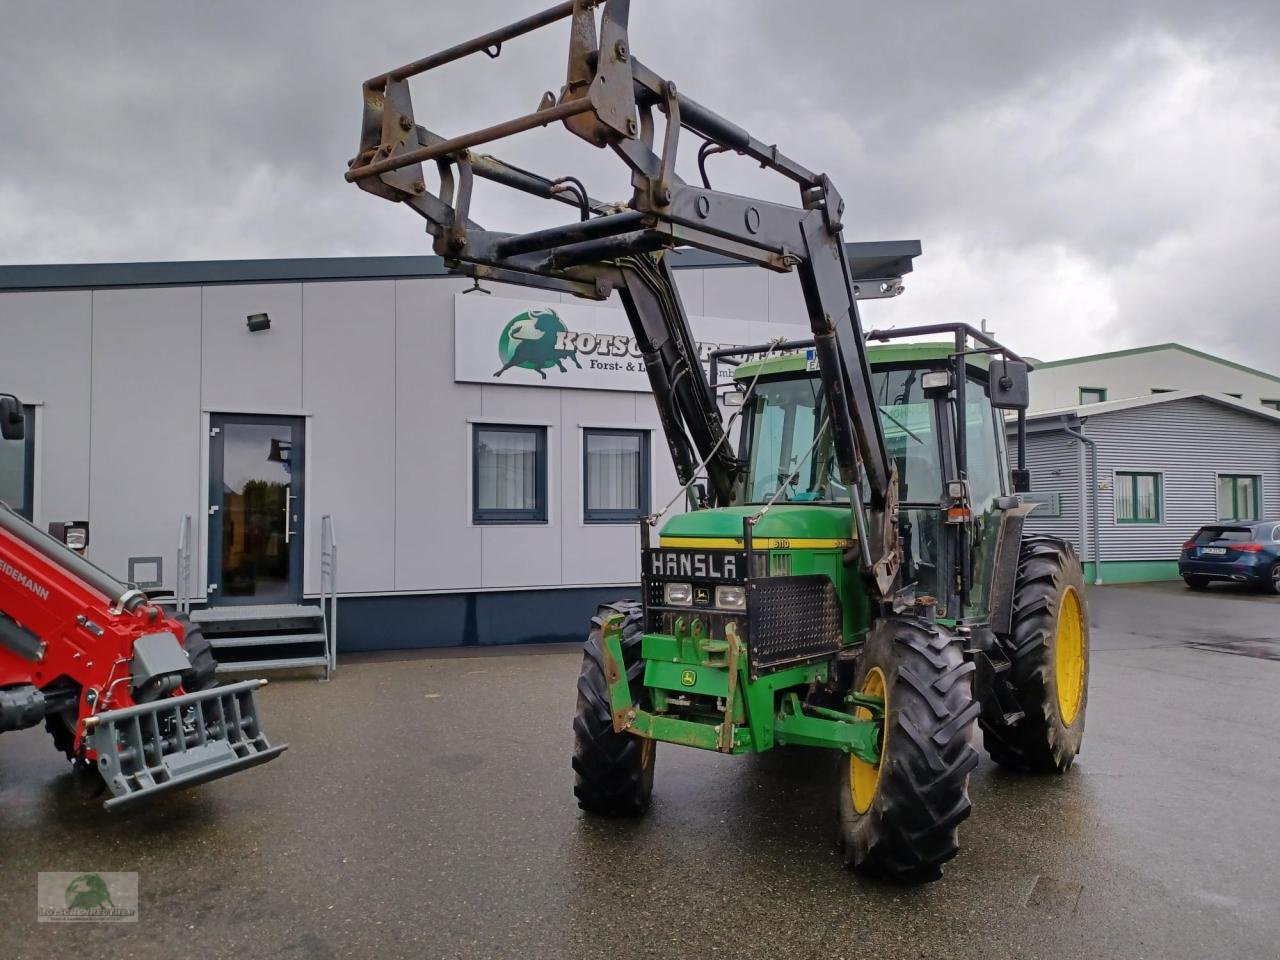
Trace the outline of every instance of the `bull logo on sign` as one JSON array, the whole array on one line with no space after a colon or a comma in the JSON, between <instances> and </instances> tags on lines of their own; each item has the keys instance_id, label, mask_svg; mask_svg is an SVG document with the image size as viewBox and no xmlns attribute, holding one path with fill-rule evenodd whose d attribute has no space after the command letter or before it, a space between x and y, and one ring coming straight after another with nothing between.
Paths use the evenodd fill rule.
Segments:
<instances>
[{"instance_id":1,"label":"bull logo on sign","mask_svg":"<svg viewBox=\"0 0 1280 960\"><path fill-rule=\"evenodd\" d=\"M538 308L516 315L504 328L498 340L498 352L503 365L493 376L498 377L513 367L521 367L535 371L542 379L546 379L545 369L554 366L562 373L568 372L563 362L569 360L582 370L574 349L557 349L558 336L569 331L552 308Z\"/></svg>"}]
</instances>

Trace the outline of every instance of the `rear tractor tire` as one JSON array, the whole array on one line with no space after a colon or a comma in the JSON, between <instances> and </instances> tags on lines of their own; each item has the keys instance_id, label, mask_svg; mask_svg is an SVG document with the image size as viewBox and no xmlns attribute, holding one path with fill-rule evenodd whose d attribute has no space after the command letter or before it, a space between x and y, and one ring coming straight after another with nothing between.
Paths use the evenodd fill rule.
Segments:
<instances>
[{"instance_id":1,"label":"rear tractor tire","mask_svg":"<svg viewBox=\"0 0 1280 960\"><path fill-rule=\"evenodd\" d=\"M1011 663L1009 678L1023 718L1007 724L983 719L984 746L994 761L1006 768L1025 771L1062 773L1070 768L1081 748L1087 703L1089 663L1089 631L1083 569L1071 545L1054 537L1026 537L1021 546L1013 604L1011 636L997 638ZM1190 578L1187 583L1196 590L1197 584Z\"/></svg>"},{"instance_id":2,"label":"rear tractor tire","mask_svg":"<svg viewBox=\"0 0 1280 960\"><path fill-rule=\"evenodd\" d=\"M610 816L639 816L649 808L652 793L656 743L651 739L614 731L602 641L603 624L608 617L617 614L623 615L621 642L625 668L633 702L641 705L645 703L641 649L643 633L643 609L636 601L618 601L600 606L583 649L583 660L577 686L577 706L573 725L574 743L572 766L575 773L574 793L581 808L589 812Z\"/></svg>"},{"instance_id":3,"label":"rear tractor tire","mask_svg":"<svg viewBox=\"0 0 1280 960\"><path fill-rule=\"evenodd\" d=\"M962 641L942 626L914 618L886 618L871 629L855 667L853 690L885 697L886 715L879 765L872 765L851 755L839 763L838 788L839 840L844 862L857 871L913 884L939 879L944 864L958 853L958 825L969 816L968 776L979 760L970 741L979 706L972 696L973 662L965 660ZM858 716L871 716L862 707Z\"/></svg>"}]
</instances>

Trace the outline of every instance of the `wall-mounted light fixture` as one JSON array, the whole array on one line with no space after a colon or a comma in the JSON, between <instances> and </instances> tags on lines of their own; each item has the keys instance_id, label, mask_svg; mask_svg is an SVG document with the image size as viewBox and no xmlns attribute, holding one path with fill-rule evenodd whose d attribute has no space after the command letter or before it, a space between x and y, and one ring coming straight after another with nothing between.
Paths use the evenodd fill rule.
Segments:
<instances>
[{"instance_id":1,"label":"wall-mounted light fixture","mask_svg":"<svg viewBox=\"0 0 1280 960\"><path fill-rule=\"evenodd\" d=\"M265 312L252 314L247 316L247 328L252 333L262 332L270 329L271 323L269 315Z\"/></svg>"}]
</instances>

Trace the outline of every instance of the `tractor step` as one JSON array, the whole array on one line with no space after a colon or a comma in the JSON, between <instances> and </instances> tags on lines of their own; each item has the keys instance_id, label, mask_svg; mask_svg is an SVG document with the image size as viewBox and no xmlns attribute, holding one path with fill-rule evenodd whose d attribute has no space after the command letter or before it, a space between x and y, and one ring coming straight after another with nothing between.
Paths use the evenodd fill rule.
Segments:
<instances>
[{"instance_id":1,"label":"tractor step","mask_svg":"<svg viewBox=\"0 0 1280 960\"><path fill-rule=\"evenodd\" d=\"M261 730L255 692L266 680L245 681L97 714L87 720L87 745L96 752L98 769L112 795L103 805L109 810L164 793L210 781L270 761L287 749L287 745L273 746Z\"/></svg>"}]
</instances>

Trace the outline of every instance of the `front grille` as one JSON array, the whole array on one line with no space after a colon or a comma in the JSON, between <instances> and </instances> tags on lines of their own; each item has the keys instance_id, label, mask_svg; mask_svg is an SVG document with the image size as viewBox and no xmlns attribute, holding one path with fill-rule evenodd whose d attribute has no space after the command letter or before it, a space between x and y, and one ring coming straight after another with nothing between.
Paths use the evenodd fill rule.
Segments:
<instances>
[{"instance_id":1,"label":"front grille","mask_svg":"<svg viewBox=\"0 0 1280 960\"><path fill-rule=\"evenodd\" d=\"M838 652L842 645L843 627L842 608L831 579L820 573L800 576L774 577L753 581L748 584L748 641L750 671L753 677L765 669L828 657Z\"/></svg>"}]
</instances>

